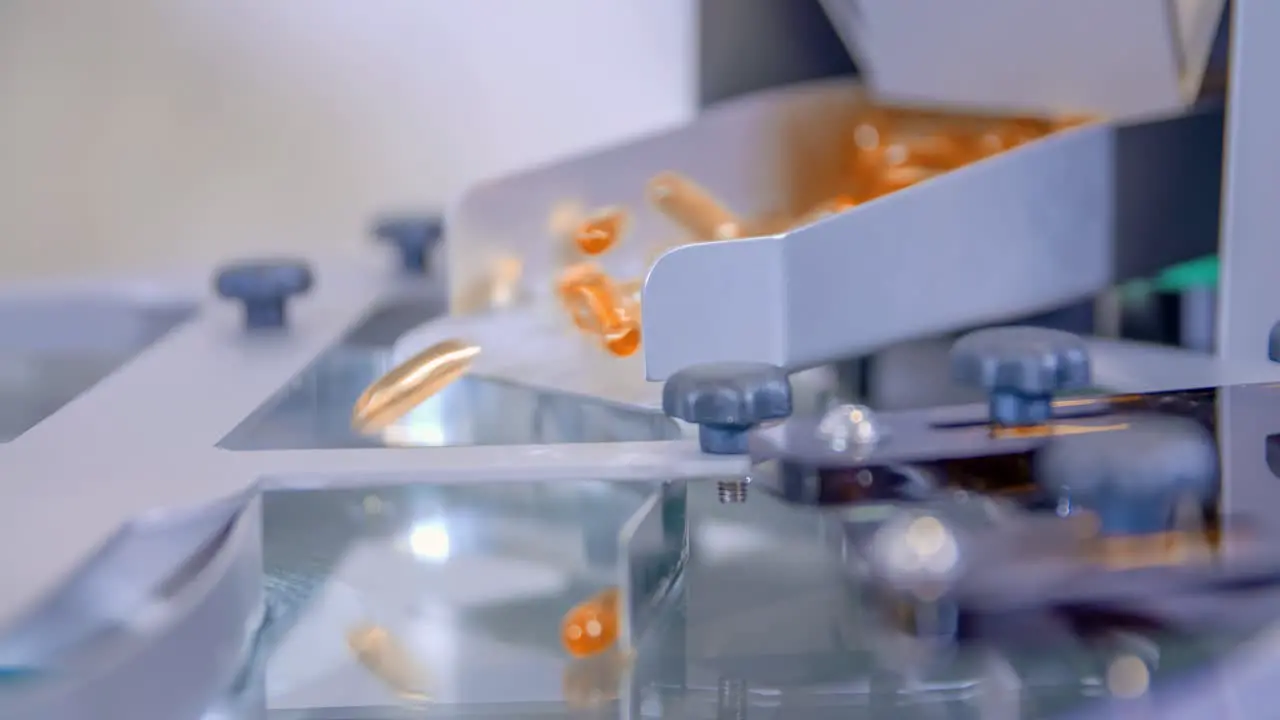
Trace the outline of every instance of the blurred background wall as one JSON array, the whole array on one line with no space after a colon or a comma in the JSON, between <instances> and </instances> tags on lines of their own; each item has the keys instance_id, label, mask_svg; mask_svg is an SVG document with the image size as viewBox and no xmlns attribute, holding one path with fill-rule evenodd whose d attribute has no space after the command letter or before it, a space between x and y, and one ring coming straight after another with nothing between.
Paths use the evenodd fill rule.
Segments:
<instances>
[{"instance_id":1,"label":"blurred background wall","mask_svg":"<svg viewBox=\"0 0 1280 720\"><path fill-rule=\"evenodd\" d=\"M688 0L601 1L597 0L309 0L300 3L235 0L1 0L0 5L0 279L53 273L161 267L204 262L242 252L312 252L360 242L370 214L384 209L440 206L469 181L687 120L696 108L696 79L692 74L696 17Z\"/></svg>"},{"instance_id":2,"label":"blurred background wall","mask_svg":"<svg viewBox=\"0 0 1280 720\"><path fill-rule=\"evenodd\" d=\"M687 121L701 104L778 83L846 69L849 63L814 0L387 0L279 2L256 0L0 0L0 280L70 273L131 271L204 264L243 253L324 253L363 243L369 217L378 211L440 207L472 181Z\"/></svg>"}]
</instances>

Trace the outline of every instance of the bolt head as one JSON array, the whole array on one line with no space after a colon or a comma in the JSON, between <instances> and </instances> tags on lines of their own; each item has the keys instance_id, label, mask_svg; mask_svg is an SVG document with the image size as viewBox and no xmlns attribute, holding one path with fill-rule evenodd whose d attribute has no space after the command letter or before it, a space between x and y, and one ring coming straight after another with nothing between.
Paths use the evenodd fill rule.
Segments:
<instances>
[{"instance_id":1,"label":"bolt head","mask_svg":"<svg viewBox=\"0 0 1280 720\"><path fill-rule=\"evenodd\" d=\"M1088 388L1091 382L1091 369L1088 351L1084 341L1073 333L1037 327L999 327L980 330L967 334L956 341L951 350L951 367L953 378L957 383L989 390L1005 390L1029 396L1051 395L1057 392Z\"/></svg>"},{"instance_id":2,"label":"bolt head","mask_svg":"<svg viewBox=\"0 0 1280 720\"><path fill-rule=\"evenodd\" d=\"M221 297L249 302L280 299L307 292L313 285L314 279L310 268L305 262L293 260L248 260L230 264L220 269L215 278L215 290Z\"/></svg>"},{"instance_id":3,"label":"bolt head","mask_svg":"<svg viewBox=\"0 0 1280 720\"><path fill-rule=\"evenodd\" d=\"M782 368L764 363L714 363L691 367L677 372L667 380L663 390L663 410L668 415L694 424L733 427L747 427L766 421L788 417L792 411L792 391L788 375Z\"/></svg>"}]
</instances>

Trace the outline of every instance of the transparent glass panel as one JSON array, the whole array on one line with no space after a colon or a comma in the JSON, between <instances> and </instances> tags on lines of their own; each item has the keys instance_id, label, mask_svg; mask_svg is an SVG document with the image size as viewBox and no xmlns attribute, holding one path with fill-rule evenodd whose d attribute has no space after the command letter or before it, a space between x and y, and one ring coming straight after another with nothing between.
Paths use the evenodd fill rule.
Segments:
<instances>
[{"instance_id":1,"label":"transparent glass panel","mask_svg":"<svg viewBox=\"0 0 1280 720\"><path fill-rule=\"evenodd\" d=\"M672 582L633 583L633 578L675 578L686 549L683 486L632 483L564 482L507 484L423 485L364 491L293 491L268 493L264 499L264 544L269 610L261 645L272 653L266 680L272 708L297 710L332 707L380 707L419 704L421 693L434 705L456 707L561 703L562 679L574 664L561 645L561 618L572 607L610 588L645 611L633 614L625 601L620 609L620 648L643 636ZM379 673L359 652L368 638L390 645L413 666L412 672Z\"/></svg>"},{"instance_id":2,"label":"transparent glass panel","mask_svg":"<svg viewBox=\"0 0 1280 720\"><path fill-rule=\"evenodd\" d=\"M1136 655L1149 663L1152 687L1165 687L1210 670L1241 638L1145 632L1090 639L1070 633L1019 648L921 646L886 631L883 618L865 607L848 561L848 523L861 521L844 510L787 505L754 488L742 504L720 505L715 481L689 483L687 503L649 518L653 530L685 513L689 523L689 557L682 577L638 638L635 655L569 660L556 638L563 611L609 582L616 562L641 578L645 552L618 554L616 531L622 518L645 503L646 486L564 482L397 490L390 494L312 493L272 496L267 503L267 560L275 618L267 688L272 720L321 719L601 717L605 718L980 718L1059 717L1109 693L1106 676L1117 659ZM388 627L434 684L434 698L423 707L400 698L353 657L344 639L351 626L372 618ZM663 547L634 535L624 547Z\"/></svg>"},{"instance_id":3,"label":"transparent glass panel","mask_svg":"<svg viewBox=\"0 0 1280 720\"><path fill-rule=\"evenodd\" d=\"M469 376L443 390L376 437L357 434L350 427L352 407L366 387L393 367L389 350L340 348L328 353L224 438L219 446L231 450L312 449L410 446L509 445L653 441L680 437L679 427L660 412L611 403L583 396L554 392L483 377Z\"/></svg>"}]
</instances>

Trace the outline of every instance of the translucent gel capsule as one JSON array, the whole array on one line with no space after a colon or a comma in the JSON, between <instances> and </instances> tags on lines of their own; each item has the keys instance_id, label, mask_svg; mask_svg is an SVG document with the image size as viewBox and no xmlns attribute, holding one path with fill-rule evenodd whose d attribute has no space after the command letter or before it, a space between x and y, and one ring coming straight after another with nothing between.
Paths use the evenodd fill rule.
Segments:
<instances>
[{"instance_id":1,"label":"translucent gel capsule","mask_svg":"<svg viewBox=\"0 0 1280 720\"><path fill-rule=\"evenodd\" d=\"M853 196L843 194L821 203L804 214L792 226L801 227L810 224L852 208L859 204Z\"/></svg>"},{"instance_id":2,"label":"translucent gel capsule","mask_svg":"<svg viewBox=\"0 0 1280 720\"><path fill-rule=\"evenodd\" d=\"M744 236L742 222L706 190L688 178L673 172L664 172L652 177L647 186L647 196L657 209L700 241L733 239Z\"/></svg>"},{"instance_id":3,"label":"translucent gel capsule","mask_svg":"<svg viewBox=\"0 0 1280 720\"><path fill-rule=\"evenodd\" d=\"M523 263L519 258L507 256L501 258L494 263L491 282L489 288L489 306L498 308L507 307L513 304L520 298L524 267Z\"/></svg>"},{"instance_id":4,"label":"translucent gel capsule","mask_svg":"<svg viewBox=\"0 0 1280 720\"><path fill-rule=\"evenodd\" d=\"M567 664L562 674L562 694L567 705L572 709L589 710L597 708L601 705L618 699L622 685L628 678L632 665L632 658L614 647L594 656L577 658Z\"/></svg>"},{"instance_id":5,"label":"translucent gel capsule","mask_svg":"<svg viewBox=\"0 0 1280 720\"><path fill-rule=\"evenodd\" d=\"M353 406L351 425L359 433L372 433L382 431L424 402L464 376L480 352L480 346L459 339L449 339L429 347L388 372L366 388Z\"/></svg>"},{"instance_id":6,"label":"translucent gel capsule","mask_svg":"<svg viewBox=\"0 0 1280 720\"><path fill-rule=\"evenodd\" d=\"M863 199L869 201L898 191L939 174L939 171L915 167L898 167L885 169L870 186Z\"/></svg>"},{"instance_id":7,"label":"translucent gel capsule","mask_svg":"<svg viewBox=\"0 0 1280 720\"><path fill-rule=\"evenodd\" d=\"M892 165L902 165L941 170L953 169L967 163L966 148L958 138L939 134L912 137L895 142L889 146L888 155Z\"/></svg>"},{"instance_id":8,"label":"translucent gel capsule","mask_svg":"<svg viewBox=\"0 0 1280 720\"><path fill-rule=\"evenodd\" d=\"M980 131L971 143L978 158L989 156L1013 149L1048 134L1052 128L1047 123L1035 120L1024 119L1004 121Z\"/></svg>"},{"instance_id":9,"label":"translucent gel capsule","mask_svg":"<svg viewBox=\"0 0 1280 720\"><path fill-rule=\"evenodd\" d=\"M384 628L378 625L364 624L351 629L347 634L348 647L362 665L389 688L403 699L415 702L426 702L431 699L426 675L403 646Z\"/></svg>"},{"instance_id":10,"label":"translucent gel capsule","mask_svg":"<svg viewBox=\"0 0 1280 720\"><path fill-rule=\"evenodd\" d=\"M891 163L887 156L887 148L891 144L893 131L890 117L882 111L871 110L855 125L852 133L853 149L852 167L855 174L860 180L866 180L877 174L881 168Z\"/></svg>"},{"instance_id":11,"label":"translucent gel capsule","mask_svg":"<svg viewBox=\"0 0 1280 720\"><path fill-rule=\"evenodd\" d=\"M591 215L578 226L573 236L575 245L584 255L600 255L615 246L627 229L628 219L626 211L620 208L607 208Z\"/></svg>"},{"instance_id":12,"label":"translucent gel capsule","mask_svg":"<svg viewBox=\"0 0 1280 720\"><path fill-rule=\"evenodd\" d=\"M609 650L617 640L619 603L617 588L610 588L573 607L563 618L561 628L561 639L566 650L570 655L580 658L594 656Z\"/></svg>"},{"instance_id":13,"label":"translucent gel capsule","mask_svg":"<svg viewBox=\"0 0 1280 720\"><path fill-rule=\"evenodd\" d=\"M562 275L558 289L561 300L577 328L598 338L603 348L615 356L624 357L634 354L640 346L641 336L639 304L600 270L590 265L578 265L570 268Z\"/></svg>"}]
</instances>

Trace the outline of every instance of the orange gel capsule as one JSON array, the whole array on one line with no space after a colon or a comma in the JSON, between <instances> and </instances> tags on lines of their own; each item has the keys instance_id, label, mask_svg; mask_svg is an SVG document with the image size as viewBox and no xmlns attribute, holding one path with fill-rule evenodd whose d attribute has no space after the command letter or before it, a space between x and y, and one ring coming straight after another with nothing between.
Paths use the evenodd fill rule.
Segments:
<instances>
[{"instance_id":1,"label":"orange gel capsule","mask_svg":"<svg viewBox=\"0 0 1280 720\"><path fill-rule=\"evenodd\" d=\"M695 241L727 240L742 237L744 233L742 222L708 191L693 181L677 173L667 171L650 178L646 191L650 200L658 210L692 235Z\"/></svg>"},{"instance_id":2,"label":"orange gel capsule","mask_svg":"<svg viewBox=\"0 0 1280 720\"><path fill-rule=\"evenodd\" d=\"M1052 129L1044 122L1032 120L1011 120L987 128L978 134L973 143L975 152L979 158L986 157L1015 148L1044 136Z\"/></svg>"},{"instance_id":3,"label":"orange gel capsule","mask_svg":"<svg viewBox=\"0 0 1280 720\"><path fill-rule=\"evenodd\" d=\"M963 143L955 138L944 135L928 135L911 138L894 144L891 148L895 153L896 165L907 165L941 170L952 169L964 164L967 160Z\"/></svg>"},{"instance_id":4,"label":"orange gel capsule","mask_svg":"<svg viewBox=\"0 0 1280 720\"><path fill-rule=\"evenodd\" d=\"M625 357L634 354L640 346L641 336L639 305L599 269L589 265L573 266L562 275L559 290L560 297L576 327L598 337L603 347L614 356Z\"/></svg>"},{"instance_id":5,"label":"orange gel capsule","mask_svg":"<svg viewBox=\"0 0 1280 720\"><path fill-rule=\"evenodd\" d=\"M586 255L600 255L616 245L626 230L628 219L627 213L622 208L608 208L592 215L583 221L574 233L574 241L579 250Z\"/></svg>"},{"instance_id":6,"label":"orange gel capsule","mask_svg":"<svg viewBox=\"0 0 1280 720\"><path fill-rule=\"evenodd\" d=\"M858 204L854 197L847 195L839 195L816 206L803 215L792 226L799 227L805 226L852 208Z\"/></svg>"},{"instance_id":7,"label":"orange gel capsule","mask_svg":"<svg viewBox=\"0 0 1280 720\"><path fill-rule=\"evenodd\" d=\"M610 649L617 640L619 603L617 588L612 588L601 592L572 608L562 619L561 638L566 651L572 656L582 658L596 655Z\"/></svg>"},{"instance_id":8,"label":"orange gel capsule","mask_svg":"<svg viewBox=\"0 0 1280 720\"><path fill-rule=\"evenodd\" d=\"M937 171L914 167L900 167L886 169L875 181L863 201L872 200L898 191L939 174Z\"/></svg>"}]
</instances>

